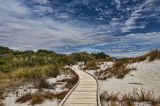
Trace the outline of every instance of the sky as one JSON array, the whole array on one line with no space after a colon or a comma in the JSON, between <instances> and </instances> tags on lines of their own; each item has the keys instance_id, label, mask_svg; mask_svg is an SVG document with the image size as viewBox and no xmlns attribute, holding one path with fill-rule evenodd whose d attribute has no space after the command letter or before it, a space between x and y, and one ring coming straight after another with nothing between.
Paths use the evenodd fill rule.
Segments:
<instances>
[{"instance_id":1,"label":"sky","mask_svg":"<svg viewBox=\"0 0 160 106\"><path fill-rule=\"evenodd\" d=\"M130 57L142 55L152 49L156 48L160 48L160 0L0 0L0 46L5 46L15 50L34 50L43 49L52 50L58 53L71 53L76 51L99 52L103 52L111 56L118 57Z\"/></svg>"}]
</instances>

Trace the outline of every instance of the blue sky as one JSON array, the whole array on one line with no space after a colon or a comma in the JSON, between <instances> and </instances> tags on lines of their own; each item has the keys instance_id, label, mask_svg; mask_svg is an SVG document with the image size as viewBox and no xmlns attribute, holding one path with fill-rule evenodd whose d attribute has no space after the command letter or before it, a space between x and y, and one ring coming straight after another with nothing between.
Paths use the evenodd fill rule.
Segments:
<instances>
[{"instance_id":1,"label":"blue sky","mask_svg":"<svg viewBox=\"0 0 160 106\"><path fill-rule=\"evenodd\" d=\"M70 53L76 51L101 52L104 52L112 56L137 56L146 53L149 49L160 48L160 0L0 0L0 45L9 47L16 50L34 50L43 49L52 50L59 53Z\"/></svg>"}]
</instances>

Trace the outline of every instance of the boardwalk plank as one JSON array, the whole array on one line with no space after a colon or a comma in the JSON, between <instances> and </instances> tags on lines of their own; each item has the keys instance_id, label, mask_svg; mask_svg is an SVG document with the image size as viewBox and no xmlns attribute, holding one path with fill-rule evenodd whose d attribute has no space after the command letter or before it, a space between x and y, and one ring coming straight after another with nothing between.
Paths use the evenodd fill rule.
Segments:
<instances>
[{"instance_id":1,"label":"boardwalk plank","mask_svg":"<svg viewBox=\"0 0 160 106\"><path fill-rule=\"evenodd\" d=\"M76 66L73 66L73 70L77 73L79 77L79 82L80 80L79 84L68 97L64 103L63 106L97 106L97 83L95 79L93 77L86 73L78 69L78 68L77 64Z\"/></svg>"}]
</instances>

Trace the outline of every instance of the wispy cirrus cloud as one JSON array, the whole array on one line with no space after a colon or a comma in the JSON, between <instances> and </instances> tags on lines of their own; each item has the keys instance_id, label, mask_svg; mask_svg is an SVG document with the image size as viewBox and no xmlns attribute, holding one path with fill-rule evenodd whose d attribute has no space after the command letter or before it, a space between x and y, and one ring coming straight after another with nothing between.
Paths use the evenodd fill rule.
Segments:
<instances>
[{"instance_id":1,"label":"wispy cirrus cloud","mask_svg":"<svg viewBox=\"0 0 160 106\"><path fill-rule=\"evenodd\" d=\"M129 53L133 55L135 51L138 56L139 53L143 53L148 50L154 48L159 48L160 31L147 31L143 33L143 29L145 29L153 20L160 23L160 9L158 0L144 0L140 1L136 0L124 0L126 1L116 0L101 1L95 0L91 1L85 0L73 0L69 1L59 0L6 0L1 2L0 7L0 45L10 47L14 49L22 50L26 50L30 49L35 50L40 49L47 49L56 51L64 53L69 52L73 52L79 50L83 51L98 52L102 51L109 54L113 56L121 56L125 54ZM142 32L138 32L139 28Z\"/></svg>"},{"instance_id":2,"label":"wispy cirrus cloud","mask_svg":"<svg viewBox=\"0 0 160 106\"><path fill-rule=\"evenodd\" d=\"M1 23L0 28L0 35L1 45L7 46L15 48L15 47L23 50L28 49L32 49L45 48L47 49L61 47L65 46L80 45L83 40L83 44L93 43L93 41L91 40L87 40L86 37L88 36L84 35L94 30L87 28L87 29L79 27L74 26L74 27L67 23L62 23L53 19L52 18L47 16L43 17L38 17L33 14L34 10L33 11L29 8L22 5L20 1L14 0L14 3L10 3L10 1L6 0L0 7L1 8L0 13L1 11L0 18ZM10 9L8 11L8 7L4 6L4 4L9 5Z\"/></svg>"},{"instance_id":3,"label":"wispy cirrus cloud","mask_svg":"<svg viewBox=\"0 0 160 106\"><path fill-rule=\"evenodd\" d=\"M104 38L100 40L108 41L106 43L102 43L91 45L86 46L77 48L77 50L84 51L87 49L91 51L90 52L94 51L95 52L104 52L112 56L121 57L126 56L128 57L137 56L141 55L154 48L160 48L160 32L154 32L150 33L135 33L129 34L125 36L109 36L107 37L104 35L103 34L98 38L98 36L94 39Z\"/></svg>"},{"instance_id":4,"label":"wispy cirrus cloud","mask_svg":"<svg viewBox=\"0 0 160 106\"><path fill-rule=\"evenodd\" d=\"M160 17L160 13L159 15L160 9L158 1L159 3L159 0L147 0L144 2L139 6L138 6L136 10L132 12L129 18L130 19L127 19L124 23L123 27L121 29L122 32L130 32L130 30L137 29L144 29L151 20L151 19L158 18ZM158 4L156 4L157 2Z\"/></svg>"}]
</instances>

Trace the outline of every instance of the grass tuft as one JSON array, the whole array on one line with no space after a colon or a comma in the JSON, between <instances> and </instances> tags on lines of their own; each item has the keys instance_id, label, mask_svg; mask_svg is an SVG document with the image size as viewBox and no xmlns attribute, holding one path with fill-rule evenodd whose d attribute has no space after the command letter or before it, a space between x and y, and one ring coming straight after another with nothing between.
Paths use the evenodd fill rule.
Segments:
<instances>
[{"instance_id":1,"label":"grass tuft","mask_svg":"<svg viewBox=\"0 0 160 106\"><path fill-rule=\"evenodd\" d=\"M30 92L25 94L18 98L17 99L15 102L16 103L24 103L28 101L30 101L31 106L32 105L44 103L42 102L46 99L51 99L52 100L55 95L54 93L47 91L49 92L40 93L42 92L30 93Z\"/></svg>"},{"instance_id":2,"label":"grass tuft","mask_svg":"<svg viewBox=\"0 0 160 106\"><path fill-rule=\"evenodd\" d=\"M51 88L51 87L44 77L42 77L38 78L38 79L34 81L35 88L41 89L42 88L49 88L47 89Z\"/></svg>"},{"instance_id":3,"label":"grass tuft","mask_svg":"<svg viewBox=\"0 0 160 106\"><path fill-rule=\"evenodd\" d=\"M20 97L14 102L18 103L24 103L32 99L33 96L30 91L29 93L27 93Z\"/></svg>"},{"instance_id":4,"label":"grass tuft","mask_svg":"<svg viewBox=\"0 0 160 106\"><path fill-rule=\"evenodd\" d=\"M44 95L39 93L34 93L36 94L33 94L31 99L30 100L30 104L33 106L35 104L39 104L43 103L44 99L48 99L49 98L44 98Z\"/></svg>"},{"instance_id":5,"label":"grass tuft","mask_svg":"<svg viewBox=\"0 0 160 106\"><path fill-rule=\"evenodd\" d=\"M124 76L130 72L130 71L135 70L137 69L133 67L128 67L127 64L128 66L128 62L126 62L126 60L122 58L123 59L120 59L116 60L112 66L107 68L108 69L97 71L94 73L97 77L98 79L102 80L106 80L108 78L115 77L121 79L119 78L124 78Z\"/></svg>"},{"instance_id":6,"label":"grass tuft","mask_svg":"<svg viewBox=\"0 0 160 106\"><path fill-rule=\"evenodd\" d=\"M5 105L0 99L0 106L5 106Z\"/></svg>"},{"instance_id":7,"label":"grass tuft","mask_svg":"<svg viewBox=\"0 0 160 106\"><path fill-rule=\"evenodd\" d=\"M160 98L156 97L153 91L147 90L146 90L142 88L143 89L137 90L139 89L133 89L133 91L132 92L128 94L124 94L116 93L115 94L111 93L110 94L106 91L101 94L100 97L100 98L102 105L106 105L107 104L112 106L112 104L116 105L117 106L121 105L124 106L134 106L135 101L137 103L143 103L145 102L150 104L156 106L160 105Z\"/></svg>"},{"instance_id":8,"label":"grass tuft","mask_svg":"<svg viewBox=\"0 0 160 106\"><path fill-rule=\"evenodd\" d=\"M57 97L59 99L63 99L68 92L69 91L65 91L57 93L56 92L55 97Z\"/></svg>"},{"instance_id":9,"label":"grass tuft","mask_svg":"<svg viewBox=\"0 0 160 106\"><path fill-rule=\"evenodd\" d=\"M99 67L97 62L93 61L89 61L86 63L86 67L82 69L85 70L97 70L101 68Z\"/></svg>"}]
</instances>

